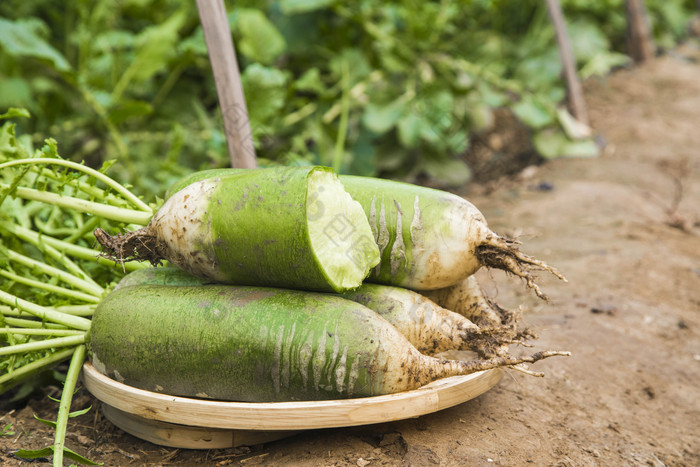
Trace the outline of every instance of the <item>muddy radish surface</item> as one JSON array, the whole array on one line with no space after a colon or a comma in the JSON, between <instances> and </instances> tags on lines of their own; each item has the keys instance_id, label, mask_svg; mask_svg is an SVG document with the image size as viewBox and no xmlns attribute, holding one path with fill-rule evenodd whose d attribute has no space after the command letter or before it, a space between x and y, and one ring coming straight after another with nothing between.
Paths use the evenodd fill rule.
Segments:
<instances>
[{"instance_id":1,"label":"muddy radish surface","mask_svg":"<svg viewBox=\"0 0 700 467\"><path fill-rule=\"evenodd\" d=\"M421 418L370 426L308 432L262 446L226 450L192 451L158 447L123 433L104 419L95 400L81 391L75 399L74 410L93 404L93 411L70 422L66 445L106 465L399 465L700 465L700 196L700 66L687 59L700 59L700 51L687 47L642 66L585 83L592 124L609 144L602 157L590 160L557 160L536 169L527 169L517 179L462 191L485 214L491 228L500 234L519 234L527 252L559 268L569 279L568 285L540 273L541 285L552 301L547 305L531 294L520 280L496 271L480 271L477 276L488 295L504 307L524 306L523 321L541 335L535 349L560 348L573 351L573 357L539 362L536 368L548 375L542 380L510 371L494 389L470 402ZM0 415L1 426L12 422L15 435L0 437L0 460L3 465L22 465L8 453L17 448L38 448L51 443L53 432L32 417L55 418L58 405L43 397L22 410Z\"/></svg>"}]
</instances>

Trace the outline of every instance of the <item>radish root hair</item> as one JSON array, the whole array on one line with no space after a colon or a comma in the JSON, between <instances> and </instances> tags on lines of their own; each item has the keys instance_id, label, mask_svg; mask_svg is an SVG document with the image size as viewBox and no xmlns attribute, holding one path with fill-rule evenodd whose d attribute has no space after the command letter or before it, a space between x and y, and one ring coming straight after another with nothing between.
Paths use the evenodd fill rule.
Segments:
<instances>
[{"instance_id":1,"label":"radish root hair","mask_svg":"<svg viewBox=\"0 0 700 467\"><path fill-rule=\"evenodd\" d=\"M99 228L94 231L94 235L102 248L101 256L114 261L119 264L123 264L129 261L149 261L152 266L158 266L164 258L164 254L165 246L155 236L150 233L149 227L145 227L141 229L123 234L119 234L112 236L106 233L103 229Z\"/></svg>"},{"instance_id":2,"label":"radish root hair","mask_svg":"<svg viewBox=\"0 0 700 467\"><path fill-rule=\"evenodd\" d=\"M524 279L528 287L532 289L539 298L547 301L548 297L544 294L536 283L534 277L530 271L533 270L541 270L549 272L564 282L569 282L559 271L543 262L525 254L519 250L517 246L520 243L495 235L491 235L486 238L484 242L477 247L476 254L482 264L488 267L500 269L513 274Z\"/></svg>"}]
</instances>

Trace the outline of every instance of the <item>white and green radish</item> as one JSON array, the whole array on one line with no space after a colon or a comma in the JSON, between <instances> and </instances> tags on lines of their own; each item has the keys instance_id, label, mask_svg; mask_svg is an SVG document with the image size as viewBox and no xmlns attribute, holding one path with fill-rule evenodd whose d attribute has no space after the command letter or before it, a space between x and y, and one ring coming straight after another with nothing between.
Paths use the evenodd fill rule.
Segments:
<instances>
[{"instance_id":1,"label":"white and green radish","mask_svg":"<svg viewBox=\"0 0 700 467\"><path fill-rule=\"evenodd\" d=\"M421 290L434 290L454 285L483 266L500 268L524 278L540 297L544 297L531 274L532 269L547 270L564 280L562 275L546 264L522 253L514 243L500 237L489 229L482 215L472 204L460 197L446 192L388 180L341 175L340 179L348 193L362 204L381 258L379 265L372 270L371 281ZM308 235L307 246L320 238L310 249L334 250L330 257L339 257L348 252L369 251L369 247L337 248L339 237L349 228L343 223L328 222L338 219L332 214L338 207L338 190L322 190L309 185L301 190L311 200L301 210L272 212L280 217L273 224L280 227L286 219L295 218L317 235ZM179 260L187 271L206 270L214 273L210 278L216 280L230 272L219 269L220 262L209 254L214 247L207 243L207 251L203 254L196 245L185 244L184 249L168 247L168 241L179 247L180 243L171 238L159 243L155 236L128 236L112 240L100 229L95 233L112 256L123 259L136 256L142 259L158 257L163 253L170 253L177 265ZM136 210L103 205L69 196L55 196L27 188L15 195L78 210L118 221L144 225L151 216L148 207L139 206ZM215 177L221 180L244 173L251 178L260 177L266 186L274 185L276 174L292 168L273 168L269 169L217 169L194 173L176 182L166 195L170 198L191 184ZM363 268L342 265L339 273L330 272L320 285L310 281L303 287L321 290L342 290L341 278L332 276L362 276ZM254 204L258 198L233 190L226 199L238 197L234 205L245 204L247 212L256 210ZM256 230L246 237L238 250L249 254L252 241L254 249L274 251L255 242ZM268 202L282 199L288 193L282 188L262 198ZM292 213L300 213L305 209L313 211L309 219L300 219ZM332 262L324 259L327 255L320 253L318 262L322 268ZM16 165L39 163L32 159L11 162ZM232 269L255 261L248 256ZM298 286L299 281L290 285L274 282L264 283L272 285ZM176 202L174 214L185 204ZM300 269L297 261L285 266ZM237 282L237 274L234 270L231 282ZM287 270L279 272L288 280ZM170 229L170 237L178 233ZM105 183L117 184L108 178ZM296 168L311 171L320 169ZM42 163L56 163L41 159ZM364 233L356 236L364 240ZM353 216L347 216L354 225ZM332 240L328 239L329 234L335 235Z\"/></svg>"},{"instance_id":2,"label":"white and green radish","mask_svg":"<svg viewBox=\"0 0 700 467\"><path fill-rule=\"evenodd\" d=\"M482 295L478 295L478 306L469 310L469 316L456 313L413 291L397 287L374 284L363 284L359 289L343 293L342 296L367 306L392 324L421 352L427 355L435 356L456 351L474 351L480 358L491 358L495 356L510 358L508 351L509 344L523 344L525 340L537 337L527 329L519 331L517 327L518 316L487 301ZM544 376L544 373L531 371L523 364L511 366L512 369L534 376ZM497 312L500 320L492 321ZM481 324L475 324L470 316Z\"/></svg>"},{"instance_id":3,"label":"white and green radish","mask_svg":"<svg viewBox=\"0 0 700 467\"><path fill-rule=\"evenodd\" d=\"M489 229L482 213L472 204L459 196L439 190L393 181L367 177L339 176L340 180L348 193L363 206L381 255L381 261L368 277L369 281L419 290L434 290L454 285L475 272L482 266L502 269L525 279L538 296L546 298L535 282L530 270L537 269L548 271L565 281L561 274L548 265L521 252L515 243L497 235ZM168 191L167 195L172 195L192 183L209 178L235 176L241 169L213 169L191 174L175 183ZM256 169L263 171L271 169Z\"/></svg>"},{"instance_id":4,"label":"white and green radish","mask_svg":"<svg viewBox=\"0 0 700 467\"><path fill-rule=\"evenodd\" d=\"M514 314L498 306L484 296L475 276L470 276L456 284L442 289L423 291L424 295L441 306L459 314L465 317L481 327L490 327L506 325L514 320Z\"/></svg>"},{"instance_id":5,"label":"white and green radish","mask_svg":"<svg viewBox=\"0 0 700 467\"><path fill-rule=\"evenodd\" d=\"M342 291L358 287L379 260L379 252L361 206L346 193L331 169L322 167L284 167L265 171L249 170L226 176L197 181L174 194L164 203L145 228L122 236L111 237L101 230L96 231L97 238L111 256L120 261L132 259L149 259L153 264L165 259L192 274L220 283L275 286L322 291Z\"/></svg>"},{"instance_id":6,"label":"white and green radish","mask_svg":"<svg viewBox=\"0 0 700 467\"><path fill-rule=\"evenodd\" d=\"M504 346L513 342L518 335L511 326L491 326L488 330L483 330L463 316L446 309L414 291L397 287L366 283L357 289L343 293L342 297L361 304L375 312L396 328L417 350L427 355L432 355L449 350L469 350L478 353L480 357L487 358L496 354ZM138 270L126 275L115 288L120 288L135 285L158 285L185 286L206 285L208 281L191 275L175 267L159 267Z\"/></svg>"},{"instance_id":7,"label":"white and green radish","mask_svg":"<svg viewBox=\"0 0 700 467\"><path fill-rule=\"evenodd\" d=\"M422 354L433 355L450 350L468 350L478 353L480 357L486 358L498 354L501 349L508 344L513 343L518 336L514 329L509 326L492 326L484 330L465 317L441 306L420 294L410 290L397 287L375 284L363 284L359 289L342 293L343 297L361 304L371 309L395 326Z\"/></svg>"},{"instance_id":8,"label":"white and green radish","mask_svg":"<svg viewBox=\"0 0 700 467\"><path fill-rule=\"evenodd\" d=\"M173 287L169 286L147 285L118 288L104 299L96 308L88 338L88 346L94 366L101 372L130 386L173 395L252 402L333 399L382 395L414 389L436 379L525 362L532 362L554 355L569 355L564 352L541 352L528 357L497 357L469 362L437 359L421 354L390 324L367 307L334 295L279 289L214 285Z\"/></svg>"}]
</instances>

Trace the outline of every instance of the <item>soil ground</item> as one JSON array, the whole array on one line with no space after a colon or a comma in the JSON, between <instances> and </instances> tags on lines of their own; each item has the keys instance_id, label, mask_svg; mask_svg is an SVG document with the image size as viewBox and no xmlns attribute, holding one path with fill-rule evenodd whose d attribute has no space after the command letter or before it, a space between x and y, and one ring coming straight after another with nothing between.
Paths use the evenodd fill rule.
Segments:
<instances>
[{"instance_id":1,"label":"soil ground","mask_svg":"<svg viewBox=\"0 0 700 467\"><path fill-rule=\"evenodd\" d=\"M504 307L523 307L524 322L539 333L536 349L572 350L573 357L548 359L532 367L547 373L544 379L509 371L494 389L464 404L416 419L363 427L306 432L277 442L250 448L204 451L164 448L139 440L113 427L96 409L69 423L68 446L106 465L416 465L532 465L555 466L640 465L700 465L700 157L700 51L690 45L651 62L585 83L593 128L608 142L601 158L582 160L556 160L537 168L527 168L518 178L470 188L466 194L484 213L495 231L520 237L525 251L554 265L568 276L568 285L542 275L541 283L552 302L541 302L517 279L497 272L480 271L479 278L486 292ZM23 465L10 454L14 449L43 447L51 442L52 430L33 419L33 414L53 419L58 405L45 399L32 401L27 408L0 415L0 427L11 422L15 435L0 437L0 461L4 465ZM98 404L87 394L77 396L74 408Z\"/></svg>"}]
</instances>

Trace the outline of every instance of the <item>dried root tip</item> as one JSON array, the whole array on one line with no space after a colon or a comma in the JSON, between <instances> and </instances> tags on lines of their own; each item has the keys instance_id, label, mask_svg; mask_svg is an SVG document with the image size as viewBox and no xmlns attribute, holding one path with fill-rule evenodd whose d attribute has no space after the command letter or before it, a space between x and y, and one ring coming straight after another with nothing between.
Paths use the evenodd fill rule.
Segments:
<instances>
[{"instance_id":1,"label":"dried root tip","mask_svg":"<svg viewBox=\"0 0 700 467\"><path fill-rule=\"evenodd\" d=\"M517 339L515 339L508 342L508 344L510 344L519 345L528 348L532 348L535 346L532 344L527 343L525 340Z\"/></svg>"},{"instance_id":2,"label":"dried root tip","mask_svg":"<svg viewBox=\"0 0 700 467\"><path fill-rule=\"evenodd\" d=\"M567 282L566 278L554 268L541 261L522 253L517 247L517 242L507 240L496 235L492 235L486 238L485 242L477 247L476 254L482 264L488 267L501 269L514 274L526 280L528 287L532 289L538 297L548 301L548 297L544 294L536 283L530 271L532 269L548 271L563 281Z\"/></svg>"},{"instance_id":3,"label":"dried root tip","mask_svg":"<svg viewBox=\"0 0 700 467\"><path fill-rule=\"evenodd\" d=\"M508 367L510 368L517 371L521 372L530 376L539 377L543 377L546 375L542 372L537 372L527 369L524 364L520 365L515 365Z\"/></svg>"},{"instance_id":4,"label":"dried root tip","mask_svg":"<svg viewBox=\"0 0 700 467\"><path fill-rule=\"evenodd\" d=\"M165 247L154 235L150 234L148 227L121 235L110 236L104 230L99 228L94 231L94 234L103 251L100 256L107 258L121 264L130 261L148 261L154 266L158 266L164 258L164 253Z\"/></svg>"},{"instance_id":5,"label":"dried root tip","mask_svg":"<svg viewBox=\"0 0 700 467\"><path fill-rule=\"evenodd\" d=\"M543 359L555 356L570 356L571 352L555 351L541 351L529 356L521 357L517 357L509 354L493 357L486 360L478 360L466 362L461 362L462 366L472 372L481 371L505 366L512 367L526 363L533 363ZM540 375L520 366L517 370L537 376Z\"/></svg>"}]
</instances>

